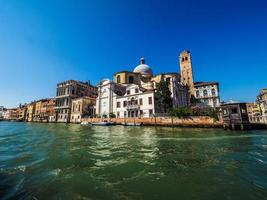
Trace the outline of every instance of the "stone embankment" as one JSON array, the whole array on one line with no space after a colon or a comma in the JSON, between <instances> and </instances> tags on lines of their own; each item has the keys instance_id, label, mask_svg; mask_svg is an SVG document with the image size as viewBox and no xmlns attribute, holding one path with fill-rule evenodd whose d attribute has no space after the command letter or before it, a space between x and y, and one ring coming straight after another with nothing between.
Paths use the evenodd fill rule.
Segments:
<instances>
[{"instance_id":1,"label":"stone embankment","mask_svg":"<svg viewBox=\"0 0 267 200\"><path fill-rule=\"evenodd\" d=\"M152 126L168 126L173 127L171 126L184 127L193 127L214 128L222 128L223 126L223 122L221 121L215 121L213 118L201 116L202 117L196 117L180 118L162 117L142 118L111 118L107 119L103 118L85 118L81 121L94 122L100 122L105 120L116 123L116 124L129 123L142 123L143 125Z\"/></svg>"}]
</instances>

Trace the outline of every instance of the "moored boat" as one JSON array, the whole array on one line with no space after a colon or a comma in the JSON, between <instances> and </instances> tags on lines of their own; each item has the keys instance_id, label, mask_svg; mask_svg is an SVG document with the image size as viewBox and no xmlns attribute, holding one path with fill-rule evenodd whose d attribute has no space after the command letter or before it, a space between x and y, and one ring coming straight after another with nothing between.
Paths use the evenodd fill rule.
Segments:
<instances>
[{"instance_id":1,"label":"moored boat","mask_svg":"<svg viewBox=\"0 0 267 200\"><path fill-rule=\"evenodd\" d=\"M122 123L122 125L127 126L142 126L144 124L142 123Z\"/></svg>"},{"instance_id":2,"label":"moored boat","mask_svg":"<svg viewBox=\"0 0 267 200\"><path fill-rule=\"evenodd\" d=\"M80 125L85 126L91 125L89 122L85 121L84 121L80 123Z\"/></svg>"},{"instance_id":3,"label":"moored boat","mask_svg":"<svg viewBox=\"0 0 267 200\"><path fill-rule=\"evenodd\" d=\"M92 123L92 125L99 126L110 126L115 124L112 122L107 122L103 121L105 122L96 122Z\"/></svg>"}]
</instances>

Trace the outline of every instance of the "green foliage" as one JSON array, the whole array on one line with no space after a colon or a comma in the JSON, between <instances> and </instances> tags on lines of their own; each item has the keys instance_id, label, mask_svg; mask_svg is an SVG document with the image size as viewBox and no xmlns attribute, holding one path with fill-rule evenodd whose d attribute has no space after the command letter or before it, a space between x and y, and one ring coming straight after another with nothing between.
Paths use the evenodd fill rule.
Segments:
<instances>
[{"instance_id":1,"label":"green foliage","mask_svg":"<svg viewBox=\"0 0 267 200\"><path fill-rule=\"evenodd\" d=\"M110 114L109 112L109 117L112 118L116 118L116 115L115 114L111 112Z\"/></svg>"},{"instance_id":2,"label":"green foliage","mask_svg":"<svg viewBox=\"0 0 267 200\"><path fill-rule=\"evenodd\" d=\"M105 114L102 115L103 118L107 118L107 115Z\"/></svg>"},{"instance_id":3,"label":"green foliage","mask_svg":"<svg viewBox=\"0 0 267 200\"><path fill-rule=\"evenodd\" d=\"M210 107L203 107L196 106L192 107L194 117L195 116L208 116L215 119L217 122L219 119L219 109L215 109Z\"/></svg>"},{"instance_id":4,"label":"green foliage","mask_svg":"<svg viewBox=\"0 0 267 200\"><path fill-rule=\"evenodd\" d=\"M172 106L172 102L171 93L169 89L168 83L165 81L160 81L160 82L156 84L155 101L156 114L157 113L167 113L171 110Z\"/></svg>"},{"instance_id":5,"label":"green foliage","mask_svg":"<svg viewBox=\"0 0 267 200\"><path fill-rule=\"evenodd\" d=\"M219 120L218 113L219 115L219 111L218 109L214 109L209 107L199 107L195 106L193 107L186 107L174 108L170 110L169 115L173 117L183 118L191 116L208 116L215 119L217 121Z\"/></svg>"},{"instance_id":6,"label":"green foliage","mask_svg":"<svg viewBox=\"0 0 267 200\"><path fill-rule=\"evenodd\" d=\"M171 109L169 113L172 117L176 117L181 118L192 116L193 112L192 114L192 109L189 107L178 107L180 108L175 108Z\"/></svg>"}]
</instances>

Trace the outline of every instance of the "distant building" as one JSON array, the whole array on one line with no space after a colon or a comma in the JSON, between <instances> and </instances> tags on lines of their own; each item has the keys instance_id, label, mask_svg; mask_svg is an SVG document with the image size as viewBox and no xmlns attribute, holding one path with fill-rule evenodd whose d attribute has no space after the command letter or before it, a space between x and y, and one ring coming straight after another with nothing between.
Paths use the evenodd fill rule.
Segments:
<instances>
[{"instance_id":1,"label":"distant building","mask_svg":"<svg viewBox=\"0 0 267 200\"><path fill-rule=\"evenodd\" d=\"M55 111L54 113L55 99L53 98L49 99L42 99L35 102L35 112L33 121L38 122L51 122L55 121Z\"/></svg>"},{"instance_id":2,"label":"distant building","mask_svg":"<svg viewBox=\"0 0 267 200\"><path fill-rule=\"evenodd\" d=\"M34 116L35 115L36 103L35 102L31 102L31 103L27 105L27 108L26 121L31 122L33 122Z\"/></svg>"},{"instance_id":3,"label":"distant building","mask_svg":"<svg viewBox=\"0 0 267 200\"><path fill-rule=\"evenodd\" d=\"M231 102L227 103L223 103L221 106L222 110L222 114L224 125L225 126L230 128L234 130L236 129L240 129L242 130L246 129L250 127L250 123L248 114L247 109L247 104L245 103L234 102Z\"/></svg>"},{"instance_id":4,"label":"distant building","mask_svg":"<svg viewBox=\"0 0 267 200\"><path fill-rule=\"evenodd\" d=\"M257 101L259 104L261 109L262 121L265 123L267 123L267 89L263 89L259 92L261 93L257 96Z\"/></svg>"},{"instance_id":5,"label":"distant building","mask_svg":"<svg viewBox=\"0 0 267 200\"><path fill-rule=\"evenodd\" d=\"M56 120L55 111L54 107L55 107L56 100L55 98L52 98L48 99L48 101L46 105L46 113L48 118L48 122L55 122Z\"/></svg>"},{"instance_id":6,"label":"distant building","mask_svg":"<svg viewBox=\"0 0 267 200\"><path fill-rule=\"evenodd\" d=\"M3 119L3 117L5 110L4 106L0 106L0 119Z\"/></svg>"},{"instance_id":7,"label":"distant building","mask_svg":"<svg viewBox=\"0 0 267 200\"><path fill-rule=\"evenodd\" d=\"M82 82L73 80L70 80L57 84L56 103L55 107L56 119L57 122L70 122L71 114L71 110L72 100L79 97L88 96L94 98L98 97L97 96L97 88L89 83L90 82Z\"/></svg>"},{"instance_id":8,"label":"distant building","mask_svg":"<svg viewBox=\"0 0 267 200\"><path fill-rule=\"evenodd\" d=\"M93 117L95 114L95 110L96 100L95 98L84 96L86 97L82 97L78 98L72 100L71 113L71 117L70 121L76 123L81 122L81 119L84 117Z\"/></svg>"},{"instance_id":9,"label":"distant building","mask_svg":"<svg viewBox=\"0 0 267 200\"><path fill-rule=\"evenodd\" d=\"M17 109L18 120L21 121L26 121L27 111L27 105L26 104L22 105L20 104L18 108Z\"/></svg>"},{"instance_id":10,"label":"distant building","mask_svg":"<svg viewBox=\"0 0 267 200\"><path fill-rule=\"evenodd\" d=\"M215 108L220 106L219 85L219 83L217 82L195 82L194 85L194 93L195 99L199 101L205 105L210 107Z\"/></svg>"},{"instance_id":11,"label":"distant building","mask_svg":"<svg viewBox=\"0 0 267 200\"><path fill-rule=\"evenodd\" d=\"M4 113L3 118L6 120L17 120L18 118L17 108L10 108L12 109L7 109Z\"/></svg>"},{"instance_id":12,"label":"distant building","mask_svg":"<svg viewBox=\"0 0 267 200\"><path fill-rule=\"evenodd\" d=\"M249 121L253 123L257 123L262 122L261 109L259 104L255 102L251 103L248 103L246 104L247 108L248 115L249 117Z\"/></svg>"}]
</instances>

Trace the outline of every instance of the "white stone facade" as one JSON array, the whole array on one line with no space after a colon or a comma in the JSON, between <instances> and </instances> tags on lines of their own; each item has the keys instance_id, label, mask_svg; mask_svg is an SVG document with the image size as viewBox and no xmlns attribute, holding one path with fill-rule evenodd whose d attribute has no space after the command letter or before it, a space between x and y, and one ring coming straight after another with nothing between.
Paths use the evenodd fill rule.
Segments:
<instances>
[{"instance_id":1,"label":"white stone facade","mask_svg":"<svg viewBox=\"0 0 267 200\"><path fill-rule=\"evenodd\" d=\"M219 85L219 83L217 82L196 82L194 83L195 91L195 98L200 101L203 105L208 106L214 108L219 107L220 105Z\"/></svg>"},{"instance_id":2,"label":"white stone facade","mask_svg":"<svg viewBox=\"0 0 267 200\"><path fill-rule=\"evenodd\" d=\"M124 86L115 83L111 81L103 81L99 86L98 95L96 103L96 114L102 117L107 116L111 113L115 114L117 118L132 117L148 117L155 113L154 104L154 91L141 91L139 86L135 84L131 84Z\"/></svg>"}]
</instances>

